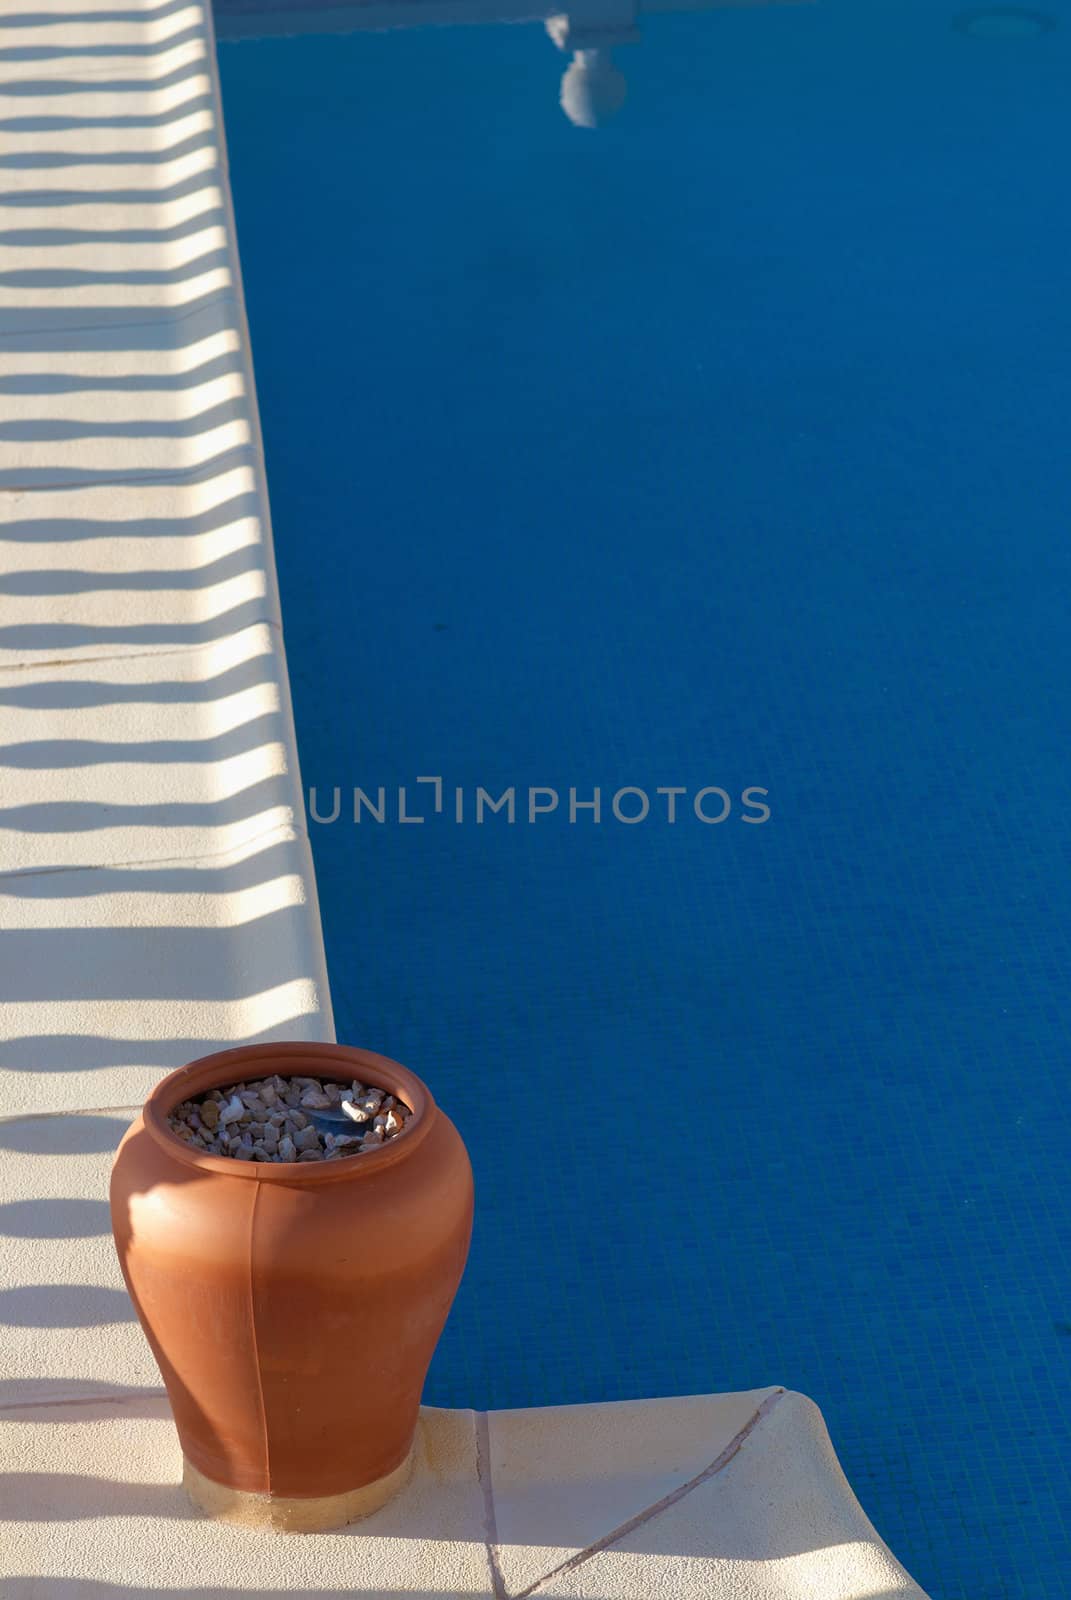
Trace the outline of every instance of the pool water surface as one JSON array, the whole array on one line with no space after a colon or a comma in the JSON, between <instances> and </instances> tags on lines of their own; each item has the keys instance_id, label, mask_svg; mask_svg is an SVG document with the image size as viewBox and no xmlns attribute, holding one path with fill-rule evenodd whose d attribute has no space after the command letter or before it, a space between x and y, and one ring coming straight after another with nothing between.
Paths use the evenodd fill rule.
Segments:
<instances>
[{"instance_id":1,"label":"pool water surface","mask_svg":"<svg viewBox=\"0 0 1071 1600\"><path fill-rule=\"evenodd\" d=\"M571 125L557 101L564 56L537 22L242 40L220 45L228 139L264 435L303 778L335 823L310 823L339 1038L396 1056L426 1079L469 1143L479 1193L472 1258L426 1392L435 1405L508 1407L787 1385L818 1401L849 1480L889 1546L935 1600L1039 1600L1063 1593L1071 1518L1071 1282L1067 1196L1071 903L1068 752L1071 339L1067 162L1071 3L1051 0L1043 29L969 20L956 0L808 4L641 15L635 40L615 52L629 91L618 116L595 130ZM479 788L517 791L517 817L472 811ZM691 802L705 786L731 797L725 822L701 822ZM625 786L651 800L643 822L619 822L610 801ZM385 822L351 820L353 787L386 796ZM748 826L739 798L750 785L768 790L769 820ZM554 788L560 805L528 821L528 788ZM674 824L658 788L685 789ZM602 816L568 806L601 788Z\"/></svg>"}]
</instances>

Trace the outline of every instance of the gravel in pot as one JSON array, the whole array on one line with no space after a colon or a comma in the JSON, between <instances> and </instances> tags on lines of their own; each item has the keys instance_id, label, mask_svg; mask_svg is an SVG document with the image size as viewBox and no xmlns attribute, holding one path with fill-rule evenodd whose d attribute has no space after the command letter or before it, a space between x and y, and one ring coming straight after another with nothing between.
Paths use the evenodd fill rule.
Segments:
<instances>
[{"instance_id":1,"label":"gravel in pot","mask_svg":"<svg viewBox=\"0 0 1071 1600\"><path fill-rule=\"evenodd\" d=\"M183 1141L210 1154L245 1161L284 1163L329 1161L354 1157L379 1149L403 1131L412 1111L383 1089L354 1080L348 1084L314 1077L273 1075L267 1078L238 1082L179 1103L167 1116L172 1131Z\"/></svg>"}]
</instances>

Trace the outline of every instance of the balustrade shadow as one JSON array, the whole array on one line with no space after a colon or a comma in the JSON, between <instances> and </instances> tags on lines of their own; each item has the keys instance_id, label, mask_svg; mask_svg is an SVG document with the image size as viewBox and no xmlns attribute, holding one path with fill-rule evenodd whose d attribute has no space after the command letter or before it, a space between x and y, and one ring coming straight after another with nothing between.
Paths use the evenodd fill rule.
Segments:
<instances>
[{"instance_id":1,"label":"balustrade shadow","mask_svg":"<svg viewBox=\"0 0 1071 1600\"><path fill-rule=\"evenodd\" d=\"M106 1237L110 1232L110 1223L107 1203L101 1200L50 1197L0 1202L0 1238L55 1239Z\"/></svg>"},{"instance_id":2,"label":"balustrade shadow","mask_svg":"<svg viewBox=\"0 0 1071 1600\"><path fill-rule=\"evenodd\" d=\"M48 1424L54 1415L54 1407L67 1407L82 1421L106 1420L115 1416L152 1418L159 1417L161 1403L167 1400L163 1388L99 1384L90 1380L53 1378L47 1381L47 1398L43 1398L40 1379L0 1379L0 1421L5 1413L20 1424Z\"/></svg>"},{"instance_id":3,"label":"balustrade shadow","mask_svg":"<svg viewBox=\"0 0 1071 1600\"><path fill-rule=\"evenodd\" d=\"M127 1128L127 1121L119 1117L98 1113L77 1113L62 1117L47 1112L15 1117L0 1117L0 1150L18 1154L67 1157L72 1155L103 1154L114 1151Z\"/></svg>"},{"instance_id":4,"label":"balustrade shadow","mask_svg":"<svg viewBox=\"0 0 1071 1600\"><path fill-rule=\"evenodd\" d=\"M149 1080L213 1049L271 1038L324 1037L331 1029L319 1007L318 931L308 904L301 796L294 780L251 380L243 340L208 38L189 3L87 13L73 49L51 27L75 27L76 14L8 10L0 20L0 1145L12 1161L109 1155L129 1123L106 1109L137 1104ZM0 1202L0 1240L66 1253L49 1281L0 1285L0 1328L80 1330L134 1321L128 1295L79 1269L110 1226L104 1199L22 1198ZM0 1409L39 1392L39 1383L0 1381ZM47 1389L81 1399L97 1382L55 1379ZM174 19L169 38L137 37L137 23ZM140 1415L143 1394L119 1382L107 1391ZM34 26L50 35L27 44L9 31ZM150 1515L170 1493L148 1489Z\"/></svg>"},{"instance_id":5,"label":"balustrade shadow","mask_svg":"<svg viewBox=\"0 0 1071 1600\"><path fill-rule=\"evenodd\" d=\"M160 4L134 8L119 6L112 9L90 9L80 13L76 10L24 12L0 17L0 39L5 29L21 27L45 28L49 27L89 25L94 26L119 25L160 20L172 15L185 13L190 9L189 0L161 0Z\"/></svg>"},{"instance_id":6,"label":"balustrade shadow","mask_svg":"<svg viewBox=\"0 0 1071 1600\"><path fill-rule=\"evenodd\" d=\"M7 1020L0 1049L0 1114L19 1115L3 1105L4 1081L20 1075L82 1074L158 1065L161 1074L218 1046L275 1038L324 1036L325 1021L308 1003L309 951L318 931L311 925L303 867L290 830L284 829L226 860L20 872L0 876L0 991ZM110 1118L89 1125L74 1117L70 1137L79 1150L117 1143L118 1128ZM29 1122L15 1135L0 1119L0 1147L47 1150L49 1131ZM224 1035L194 1034L181 1024L199 1004L208 1016L233 1013L236 1024ZM160 1032L123 1034L122 1019L156 1015ZM91 1026L104 1004L117 1024L107 1034ZM181 806L161 817L165 825L189 812ZM19 1019L49 1022L49 1026L27 1031ZM260 996L273 996L273 1007L257 1007ZM44 1089L37 1111L49 1109ZM139 1097L132 1095L110 1103L129 1104Z\"/></svg>"},{"instance_id":7,"label":"balustrade shadow","mask_svg":"<svg viewBox=\"0 0 1071 1600\"><path fill-rule=\"evenodd\" d=\"M133 1322L136 1316L125 1291L100 1285L79 1283L58 1285L50 1284L17 1285L0 1290L0 1327L17 1328L55 1328L78 1329Z\"/></svg>"}]
</instances>

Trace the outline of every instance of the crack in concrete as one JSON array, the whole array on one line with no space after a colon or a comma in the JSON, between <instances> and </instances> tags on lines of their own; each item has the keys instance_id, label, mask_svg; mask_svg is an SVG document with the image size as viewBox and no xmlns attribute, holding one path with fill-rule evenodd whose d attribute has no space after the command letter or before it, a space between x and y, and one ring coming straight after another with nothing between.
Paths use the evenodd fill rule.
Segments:
<instances>
[{"instance_id":1,"label":"crack in concrete","mask_svg":"<svg viewBox=\"0 0 1071 1600\"><path fill-rule=\"evenodd\" d=\"M713 1462L695 1476L600 1539L541 1576L533 1583L508 1600L527 1600L528 1596L537 1595L542 1586L561 1574L575 1570L595 1555L619 1542L636 1529L670 1508L727 1467L759 1424L785 1395L785 1390L780 1388L762 1403L750 1419Z\"/></svg>"},{"instance_id":2,"label":"crack in concrete","mask_svg":"<svg viewBox=\"0 0 1071 1600\"><path fill-rule=\"evenodd\" d=\"M245 848L277 835L281 842L310 842L308 827L298 821L281 823L272 824L250 835L242 845L217 852L203 852L166 857L124 858L109 862L59 864L51 866L16 868L0 871L0 894L5 880L50 876L60 873L115 872L138 869L192 866L202 863L223 861L233 856L237 866L260 853L257 849ZM125 892L121 884L117 884L114 893Z\"/></svg>"},{"instance_id":3,"label":"crack in concrete","mask_svg":"<svg viewBox=\"0 0 1071 1600\"><path fill-rule=\"evenodd\" d=\"M122 661L165 661L171 657L187 658L200 652L214 650L217 646L238 638L250 629L265 627L275 630L282 644L283 630L280 616L266 616L216 640L171 646L167 648L112 652L96 655L71 655L41 660L25 659L6 661L0 656L0 680L7 672L67 670Z\"/></svg>"}]
</instances>

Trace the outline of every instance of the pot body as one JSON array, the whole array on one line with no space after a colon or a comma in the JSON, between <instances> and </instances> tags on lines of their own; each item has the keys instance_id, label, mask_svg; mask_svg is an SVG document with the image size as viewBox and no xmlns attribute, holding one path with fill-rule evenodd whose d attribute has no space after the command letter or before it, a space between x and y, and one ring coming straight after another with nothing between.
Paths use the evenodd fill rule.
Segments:
<instances>
[{"instance_id":1,"label":"pot body","mask_svg":"<svg viewBox=\"0 0 1071 1600\"><path fill-rule=\"evenodd\" d=\"M127 1287L163 1376L185 1457L207 1479L245 1493L306 1498L339 1495L383 1479L401 1466L412 1446L425 1375L461 1278L472 1232L472 1171L460 1136L417 1077L387 1058L335 1045L271 1044L223 1052L187 1066L161 1082L118 1148L110 1183L113 1232ZM398 1096L414 1113L403 1132L378 1151L329 1163L245 1163L193 1150L169 1131L166 1113L184 1100L233 1082L263 1078L275 1073L370 1083Z\"/></svg>"}]
</instances>

